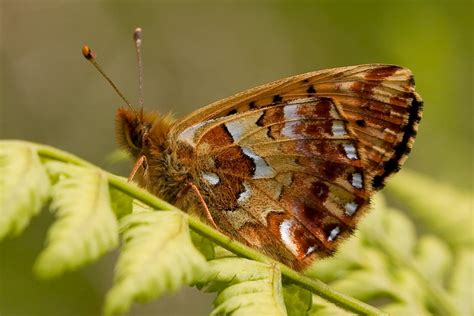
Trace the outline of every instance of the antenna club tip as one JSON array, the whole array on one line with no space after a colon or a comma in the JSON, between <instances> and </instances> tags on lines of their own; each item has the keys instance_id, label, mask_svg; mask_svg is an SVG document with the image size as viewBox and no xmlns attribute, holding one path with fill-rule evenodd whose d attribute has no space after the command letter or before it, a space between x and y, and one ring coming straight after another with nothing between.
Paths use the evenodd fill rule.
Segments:
<instances>
[{"instance_id":1,"label":"antenna club tip","mask_svg":"<svg viewBox=\"0 0 474 316\"><path fill-rule=\"evenodd\" d=\"M141 41L142 37L142 29L139 27L137 27L134 32L134 33L133 37L135 42L140 41Z\"/></svg>"},{"instance_id":2,"label":"antenna club tip","mask_svg":"<svg viewBox=\"0 0 474 316\"><path fill-rule=\"evenodd\" d=\"M82 53L84 57L88 60L94 60L96 58L96 54L88 47L90 46L84 45L82 48Z\"/></svg>"}]
</instances>

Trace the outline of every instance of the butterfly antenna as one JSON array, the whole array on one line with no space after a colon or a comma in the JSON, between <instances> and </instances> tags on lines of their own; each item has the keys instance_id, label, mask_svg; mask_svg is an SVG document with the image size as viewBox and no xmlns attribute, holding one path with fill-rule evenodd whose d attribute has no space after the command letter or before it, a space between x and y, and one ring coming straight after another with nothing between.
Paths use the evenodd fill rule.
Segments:
<instances>
[{"instance_id":1,"label":"butterfly antenna","mask_svg":"<svg viewBox=\"0 0 474 316\"><path fill-rule=\"evenodd\" d=\"M141 51L142 37L142 29L139 27L135 29L133 37L135 45L136 51L138 68L139 80L139 103L142 108L143 108L144 101L143 90L143 76L142 55Z\"/></svg>"},{"instance_id":2,"label":"butterfly antenna","mask_svg":"<svg viewBox=\"0 0 474 316\"><path fill-rule=\"evenodd\" d=\"M99 65L96 60L97 55L86 45L82 47L82 53L85 58L98 70L101 75L105 78L115 91L122 99L132 110L136 112L136 111L130 103L124 96L113 82L104 72Z\"/></svg>"}]
</instances>

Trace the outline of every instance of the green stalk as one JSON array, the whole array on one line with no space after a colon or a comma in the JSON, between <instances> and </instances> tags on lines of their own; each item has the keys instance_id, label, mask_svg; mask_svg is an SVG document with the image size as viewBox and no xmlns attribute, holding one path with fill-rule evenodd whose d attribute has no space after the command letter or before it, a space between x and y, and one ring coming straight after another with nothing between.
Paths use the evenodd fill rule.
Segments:
<instances>
[{"instance_id":1,"label":"green stalk","mask_svg":"<svg viewBox=\"0 0 474 316\"><path fill-rule=\"evenodd\" d=\"M362 315L387 315L386 313L374 307L356 299L334 290L320 280L310 278L292 269L287 266L273 260L259 252L232 239L210 227L192 216L188 216L189 226L195 232L241 257L251 259L256 261L275 264L279 266L283 276L288 280L304 288L338 306L349 311ZM144 190L132 183L128 183L124 178L111 174L84 160L74 155L50 146L22 141L10 141L0 141L0 143L6 144L29 146L35 148L40 157L100 170L105 173L111 186L157 210L174 210L184 212L179 209Z\"/></svg>"}]
</instances>

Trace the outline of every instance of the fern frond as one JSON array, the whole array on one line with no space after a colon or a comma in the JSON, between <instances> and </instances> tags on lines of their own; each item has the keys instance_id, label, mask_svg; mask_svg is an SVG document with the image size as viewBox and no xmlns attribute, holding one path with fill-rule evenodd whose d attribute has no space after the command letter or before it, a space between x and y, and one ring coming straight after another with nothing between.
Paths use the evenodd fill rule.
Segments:
<instances>
[{"instance_id":1,"label":"fern frond","mask_svg":"<svg viewBox=\"0 0 474 316\"><path fill-rule=\"evenodd\" d=\"M52 188L52 201L51 208L57 219L48 232L47 246L38 257L34 269L39 276L47 278L56 276L64 272L75 269L87 263L95 260L106 252L117 246L118 242L118 224L111 206L110 201L107 178L103 173L98 170L89 169L55 162L50 162L46 165L49 172L57 177L58 181Z\"/></svg>"},{"instance_id":2,"label":"fern frond","mask_svg":"<svg viewBox=\"0 0 474 316\"><path fill-rule=\"evenodd\" d=\"M335 257L317 263L312 269L310 274L330 283L331 287L364 301L384 298L384 305L380 308L392 315L432 315L433 310L442 315L463 315L456 303L453 291L446 287L446 280L451 279L451 272L449 268L453 261L452 253L447 244L435 236L426 234L419 236L412 221L405 215L401 211L387 207L381 195L377 195L374 208L361 223L360 228L355 237L344 243ZM335 306L320 301L313 307L311 315L317 316L328 315L327 311L334 311ZM473 308L468 302L466 309Z\"/></svg>"},{"instance_id":3,"label":"fern frond","mask_svg":"<svg viewBox=\"0 0 474 316\"><path fill-rule=\"evenodd\" d=\"M450 274L454 259L453 255L447 244L436 237L432 235L425 235L420 238L416 247L415 256L417 260L414 263L423 274L430 280L438 284L444 284L446 276ZM437 258L434 261L433 258Z\"/></svg>"},{"instance_id":4,"label":"fern frond","mask_svg":"<svg viewBox=\"0 0 474 316\"><path fill-rule=\"evenodd\" d=\"M245 259L230 257L224 257L209 261L209 267L197 284L207 292L213 292L217 291L218 295L214 302L215 308L211 315L286 315L286 310L283 299L281 280L281 274L278 266Z\"/></svg>"},{"instance_id":5,"label":"fern frond","mask_svg":"<svg viewBox=\"0 0 474 316\"><path fill-rule=\"evenodd\" d=\"M405 204L410 210L410 215L422 222L424 228L446 241L453 247L462 246L474 247L474 234L472 214L472 205L474 205L474 198L472 193L464 192L457 190L446 184L438 182L409 170L404 169L399 176L392 178L387 188L387 192L391 193Z\"/></svg>"},{"instance_id":6,"label":"fern frond","mask_svg":"<svg viewBox=\"0 0 474 316\"><path fill-rule=\"evenodd\" d=\"M283 295L285 304L287 311L287 316L294 316L307 315L310 310L312 306L312 293L300 287L293 284L284 284L283 289Z\"/></svg>"},{"instance_id":7,"label":"fern frond","mask_svg":"<svg viewBox=\"0 0 474 316\"><path fill-rule=\"evenodd\" d=\"M111 206L116 216L119 218L131 213L133 208L133 199L128 195L110 186L109 190L110 196Z\"/></svg>"},{"instance_id":8,"label":"fern frond","mask_svg":"<svg viewBox=\"0 0 474 316\"><path fill-rule=\"evenodd\" d=\"M353 316L358 315L347 311L346 311L327 301L323 299L316 295L312 295L312 300L313 304L311 309L308 313L307 315L310 316Z\"/></svg>"},{"instance_id":9,"label":"fern frond","mask_svg":"<svg viewBox=\"0 0 474 316\"><path fill-rule=\"evenodd\" d=\"M215 245L209 240L199 235L193 231L190 231L191 239L194 245L201 253L206 259L207 260L211 260L215 258L216 256Z\"/></svg>"},{"instance_id":10,"label":"fern frond","mask_svg":"<svg viewBox=\"0 0 474 316\"><path fill-rule=\"evenodd\" d=\"M145 302L156 298L166 292L173 292L179 289L183 284L191 284L205 268L206 262L202 255L194 247L190 238L188 225L186 216L178 211L152 212L141 206L134 208L134 213L126 216L120 220L120 228L125 244L121 252L116 268L115 284L106 297L105 315L113 315L123 313L129 309L133 301Z\"/></svg>"},{"instance_id":11,"label":"fern frond","mask_svg":"<svg viewBox=\"0 0 474 316\"><path fill-rule=\"evenodd\" d=\"M456 260L451 279L448 285L450 293L454 301L463 315L474 315L474 288L473 284L474 274L473 270L474 268L474 250L466 247L458 251Z\"/></svg>"},{"instance_id":12,"label":"fern frond","mask_svg":"<svg viewBox=\"0 0 474 316\"><path fill-rule=\"evenodd\" d=\"M49 197L50 189L50 182L47 174L42 165L35 149L24 146L9 146L2 144L0 146L0 240L7 236L15 236L20 234L26 227L34 215L38 214Z\"/></svg>"},{"instance_id":13,"label":"fern frond","mask_svg":"<svg viewBox=\"0 0 474 316\"><path fill-rule=\"evenodd\" d=\"M162 227L137 218L137 225L128 225L136 221L128 218L150 213L149 207L158 210L171 210L185 217L189 227L202 237L193 240L209 259L220 260L238 259L238 256L255 260L239 259L249 264L250 273L240 270L241 264L229 267L233 279L238 280L237 284L229 284L228 277L216 301L218 305L214 314L242 311L239 307L245 299L246 287L259 298L255 305L253 295L247 295L251 303L242 306L243 315L248 311L259 311L261 306L271 307L267 309L271 315L285 313L281 287L281 273L290 282L320 296L343 308L367 315L385 315L380 310L334 290L319 280L307 277L247 246L237 242L210 227L196 218L187 216L175 207L120 177L106 172L87 162L71 154L49 146L20 141L0 141L0 145L11 147L19 146L35 151L47 165L51 180L55 184L52 190L53 201L52 206L57 215L57 220L50 230L47 247L36 262L35 269L40 276L49 277L76 268L89 261L96 259L100 254L113 247L117 242L116 216L123 220L124 236L130 231L130 249L144 249L144 254L140 251L129 251L127 256L123 255L122 264L118 267L116 287L109 293L107 305L105 309L107 313L116 313L128 309L133 300L147 300L164 291L169 291L184 283L190 283L196 279L199 264L193 263L189 264L182 254L189 252L172 247L165 247L156 262L145 258L155 258L156 253L146 253L146 247L142 248L140 242L143 236L154 236L155 231L159 233ZM130 212L130 197L148 206L142 208L140 213L124 216ZM139 268L143 267L153 272L156 263L160 271L148 280L149 274L143 278ZM184 266L184 269L175 269L175 262L170 263L166 256L171 255L172 259ZM266 274L262 272L259 279L253 280L248 278L257 275L260 268L265 266ZM197 253L189 258L204 262L198 251L192 248ZM212 250L208 241L221 246ZM205 278L199 278L202 286L207 286ZM157 229L150 230L148 226L152 226ZM214 276L211 283L216 284ZM140 212L135 206L134 211ZM165 240L171 239L164 235ZM138 269L128 269L134 266Z\"/></svg>"}]
</instances>

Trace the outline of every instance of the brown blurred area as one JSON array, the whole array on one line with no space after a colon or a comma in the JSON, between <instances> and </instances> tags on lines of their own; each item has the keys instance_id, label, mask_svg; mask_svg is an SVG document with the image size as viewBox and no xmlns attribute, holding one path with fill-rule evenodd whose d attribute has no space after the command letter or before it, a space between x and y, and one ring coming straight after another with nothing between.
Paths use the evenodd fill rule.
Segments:
<instances>
[{"instance_id":1,"label":"brown blurred area","mask_svg":"<svg viewBox=\"0 0 474 316\"><path fill-rule=\"evenodd\" d=\"M114 122L115 110L124 103L81 55L81 45L88 44L98 55L98 62L133 104L139 98L136 59L132 39L134 27L143 27L144 89L146 109L175 113L178 118L199 107L253 86L298 73L339 66L377 62L404 65L414 72L418 90L426 103L417 141L406 166L460 188L472 190L472 145L473 29L472 2L450 1L254 1L68 1L0 0L0 138L26 140L48 144L66 150L109 170L127 175L130 164L107 165L105 157L115 149ZM32 265L43 244L52 216L44 211L21 237L0 243L0 315L99 315L105 291L111 286L115 253L89 266L53 281L37 281L31 274ZM210 313L213 296L186 288L177 294L133 309L131 315L205 315Z\"/></svg>"}]
</instances>

